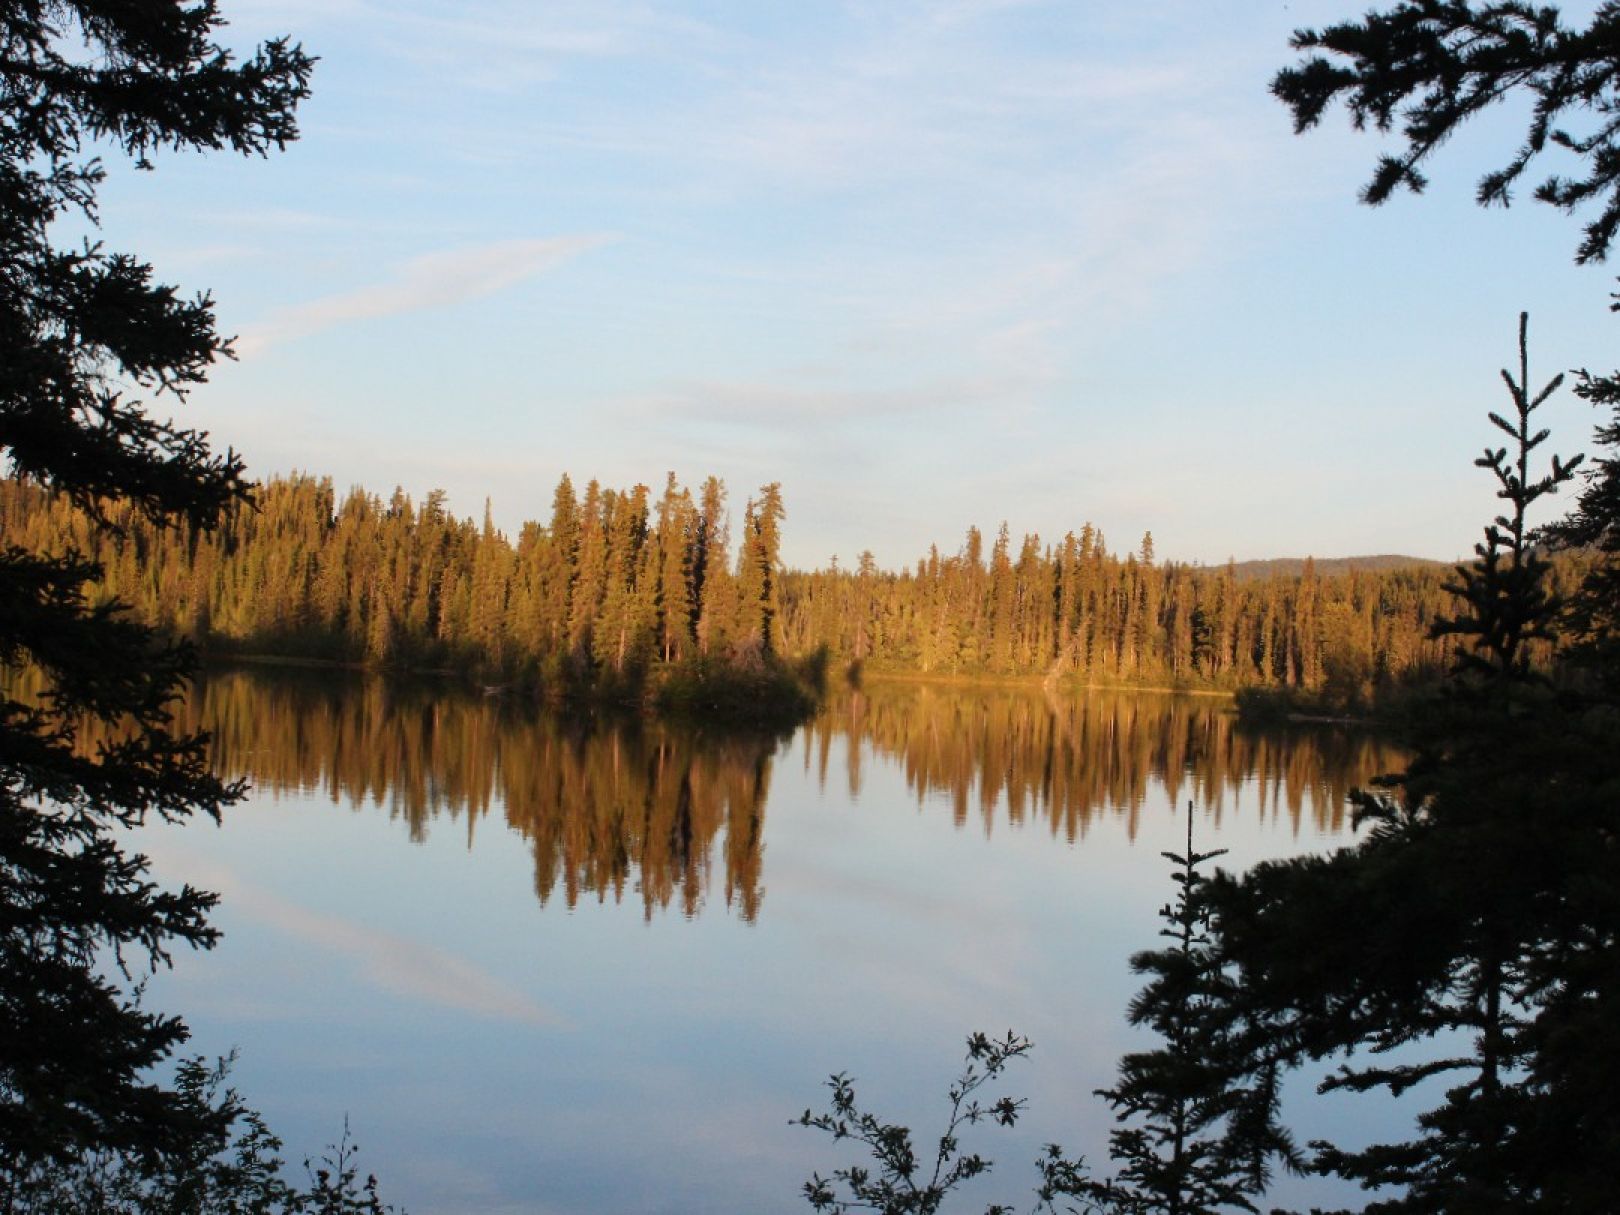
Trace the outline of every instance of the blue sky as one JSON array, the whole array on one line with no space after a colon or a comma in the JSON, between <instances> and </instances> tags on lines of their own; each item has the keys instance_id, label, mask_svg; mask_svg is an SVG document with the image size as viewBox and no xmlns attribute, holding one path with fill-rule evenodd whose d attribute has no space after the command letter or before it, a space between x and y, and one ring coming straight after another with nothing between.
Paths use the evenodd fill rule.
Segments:
<instances>
[{"instance_id":1,"label":"blue sky","mask_svg":"<svg viewBox=\"0 0 1620 1215\"><path fill-rule=\"evenodd\" d=\"M1532 375L1613 364L1612 272L1572 265L1579 223L1527 200L1507 211L1474 208L1473 182L1517 142L1516 111L1507 110L1442 149L1428 194L1368 210L1354 201L1381 145L1337 116L1303 139L1266 90L1292 29L1359 12L1353 3L880 1L842 3L530 3L525 0L225 0L233 45L287 32L320 57L298 144L266 161L170 154L153 174L116 173L102 196L108 246L136 251L186 290L211 289L241 355L194 394L180 416L244 452L255 475L304 469L376 491L446 489L457 513L478 515L487 496L502 527L545 516L559 475L623 485L723 476L737 510L759 484L782 481L788 510L785 558L804 567L870 550L888 567L958 547L969 524L1055 538L1089 520L1122 550L1152 529L1160 556L1188 560L1397 551L1447 559L1466 552L1495 503L1472 458L1491 437L1483 412L1506 401L1496 371L1511 359L1518 311L1532 313ZM1561 453L1585 447L1594 417L1567 393L1546 412Z\"/></svg>"}]
</instances>

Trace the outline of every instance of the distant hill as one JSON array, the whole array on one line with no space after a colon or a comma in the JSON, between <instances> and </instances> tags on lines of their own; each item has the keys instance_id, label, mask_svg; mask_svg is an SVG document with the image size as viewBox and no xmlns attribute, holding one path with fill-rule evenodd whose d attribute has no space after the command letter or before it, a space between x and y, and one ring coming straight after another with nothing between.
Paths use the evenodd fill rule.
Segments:
<instances>
[{"instance_id":1,"label":"distant hill","mask_svg":"<svg viewBox=\"0 0 1620 1215\"><path fill-rule=\"evenodd\" d=\"M1323 576L1343 575L1354 569L1370 572L1381 572L1403 568L1427 567L1434 568L1450 568L1451 563L1397 554L1379 554L1338 558L1313 558L1316 573ZM1307 558L1279 558L1236 562L1233 567L1237 578L1242 581L1278 576L1296 576L1302 573Z\"/></svg>"}]
</instances>

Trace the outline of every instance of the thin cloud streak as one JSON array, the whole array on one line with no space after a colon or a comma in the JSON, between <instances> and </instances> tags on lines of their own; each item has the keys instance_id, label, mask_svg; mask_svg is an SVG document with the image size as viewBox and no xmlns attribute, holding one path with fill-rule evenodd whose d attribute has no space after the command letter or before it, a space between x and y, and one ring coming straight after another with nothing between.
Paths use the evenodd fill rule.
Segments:
<instances>
[{"instance_id":1,"label":"thin cloud streak","mask_svg":"<svg viewBox=\"0 0 1620 1215\"><path fill-rule=\"evenodd\" d=\"M629 485L667 468L722 474L738 486L782 480L795 512L787 543L817 557L866 547L904 559L976 522L1004 516L1042 526L1060 505L1125 535L1152 524L1164 550L1218 560L1243 543L1294 548L1303 523L1232 491L1222 513L1196 504L1192 485L1138 459L1176 433L1201 457L1267 425L1257 400L1268 383L1310 383L1306 416L1325 414L1324 384L1372 395L1323 335L1398 312L1360 309L1355 295L1406 280L1414 264L1385 258L1409 223L1444 215L1445 200L1364 214L1353 202L1371 146L1338 124L1300 142L1264 86L1287 57L1287 33L1321 7L1220 12L1195 4L1070 6L1051 0L854 0L815 9L723 3L696 13L669 0L561 0L539 12L517 0L243 0L242 11L271 34L289 28L324 55L302 142L275 173L238 175L237 193L191 190L165 215L164 243L186 230L214 245L253 244L258 257L210 264L209 275L247 354L338 324L426 334L439 350L478 350L454 417L442 409L444 360L395 358L405 342L360 342L312 381L302 358L251 360L199 394L214 433L249 451L258 474L300 466L376 487L443 484L464 512L492 496L508 522L545 513L549 499L529 485L569 471ZM607 255L496 300L395 321L370 319L475 298L504 266L406 264L408 256L512 235L621 232L636 256ZM1219 466L1234 486L1269 483L1265 452L1248 443ZM1473 289L1468 307L1428 312L1455 348L1493 294ZM1442 512L1409 505L1441 484L1432 472L1400 499L1437 539L1379 543L1446 546ZM1412 290L1475 271L1455 257ZM1111 474L1126 469L1152 493L1128 495ZM1310 455L1326 469L1348 456L1337 447ZM1539 299L1542 279L1501 293ZM544 468L511 470L514 449ZM1573 290L1548 296L1573 317Z\"/></svg>"},{"instance_id":2,"label":"thin cloud streak","mask_svg":"<svg viewBox=\"0 0 1620 1215\"><path fill-rule=\"evenodd\" d=\"M275 311L239 336L236 353L244 357L255 356L272 346L356 321L453 306L496 293L551 270L580 254L616 239L604 233L508 241L421 256L406 263L392 281L339 293Z\"/></svg>"},{"instance_id":3,"label":"thin cloud streak","mask_svg":"<svg viewBox=\"0 0 1620 1215\"><path fill-rule=\"evenodd\" d=\"M1001 405L1030 387L1026 377L985 375L953 379L936 379L895 388L868 389L847 387L807 388L779 381L704 381L672 387L668 392L622 398L617 404L627 412L679 417L773 430L789 424L820 426L832 421L863 420L966 406Z\"/></svg>"}]
</instances>

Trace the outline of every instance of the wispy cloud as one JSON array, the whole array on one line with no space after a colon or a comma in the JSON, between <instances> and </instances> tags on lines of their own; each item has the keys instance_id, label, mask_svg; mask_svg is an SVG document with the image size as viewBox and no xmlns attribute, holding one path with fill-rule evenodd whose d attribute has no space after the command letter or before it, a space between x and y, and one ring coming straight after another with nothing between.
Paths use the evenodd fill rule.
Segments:
<instances>
[{"instance_id":1,"label":"wispy cloud","mask_svg":"<svg viewBox=\"0 0 1620 1215\"><path fill-rule=\"evenodd\" d=\"M851 386L804 387L782 380L732 381L714 380L675 385L665 392L625 398L618 403L629 411L645 410L654 414L778 430L785 425L818 425L837 420L865 420L955 407L1004 403L1029 385L1024 377L983 374L954 378L935 378L883 389Z\"/></svg>"},{"instance_id":2,"label":"wispy cloud","mask_svg":"<svg viewBox=\"0 0 1620 1215\"><path fill-rule=\"evenodd\" d=\"M575 60L608 60L635 56L691 58L737 42L730 34L675 7L634 0L554 0L542 6L523 0L459 0L454 5L435 0L245 0L232 11L233 29L258 37L292 28L314 46L329 46L334 39L358 36L401 76L422 75L441 104L456 93L520 93L552 81Z\"/></svg>"},{"instance_id":3,"label":"wispy cloud","mask_svg":"<svg viewBox=\"0 0 1620 1215\"><path fill-rule=\"evenodd\" d=\"M405 263L391 281L334 294L275 311L243 332L237 343L238 354L247 358L277 344L354 321L453 306L504 290L547 271L584 252L614 240L607 234L583 234L562 237L506 241L422 256Z\"/></svg>"}]
</instances>

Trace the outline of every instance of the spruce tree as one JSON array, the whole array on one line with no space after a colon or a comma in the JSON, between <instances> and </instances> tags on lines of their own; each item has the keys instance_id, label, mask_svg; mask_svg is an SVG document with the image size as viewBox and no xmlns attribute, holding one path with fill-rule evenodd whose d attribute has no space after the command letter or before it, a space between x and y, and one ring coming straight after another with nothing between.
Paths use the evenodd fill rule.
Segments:
<instances>
[{"instance_id":1,"label":"spruce tree","mask_svg":"<svg viewBox=\"0 0 1620 1215\"><path fill-rule=\"evenodd\" d=\"M1546 564L1529 544L1528 507L1572 479L1575 460L1533 471L1529 456L1547 437L1530 419L1558 382L1531 393L1521 318L1519 374L1503 373L1514 402L1512 416L1490 415L1510 443L1488 449L1476 463L1490 471L1505 506L1454 583L1457 612L1436 624L1437 633L1461 639L1446 693L1417 720L1409 738L1418 756L1387 790L1356 794L1357 822L1371 827L1363 841L1332 855L1259 866L1240 880L1214 883L1219 944L1243 967L1239 1008L1266 1027L1275 1051L1296 1060L1350 1054L1323 1089L1422 1091L1438 1097L1409 1139L1350 1150L1317 1142L1315 1168L1393 1192L1369 1209L1420 1212L1596 1209L1590 1196L1604 1191L1620 1146L1614 1070L1620 914L1614 726L1562 698L1528 659L1533 644L1550 636L1560 608L1546 586Z\"/></svg>"},{"instance_id":2,"label":"spruce tree","mask_svg":"<svg viewBox=\"0 0 1620 1215\"><path fill-rule=\"evenodd\" d=\"M1551 147L1572 156L1578 167L1574 175L1549 174L1533 189L1535 199L1572 213L1594 203L1599 213L1586 225L1576 260L1603 261L1620 225L1620 125L1613 120L1620 103L1620 5L1600 3L1584 28L1565 24L1557 6L1516 0L1407 0L1322 29L1296 31L1292 45L1307 57L1275 76L1271 90L1292 110L1297 133L1316 127L1333 101L1343 99L1355 128L1397 129L1404 146L1398 155L1382 155L1361 199L1376 206L1403 188L1419 193L1428 185L1423 168L1437 150L1468 121L1522 92L1532 102L1523 141L1502 166L1479 179L1476 198L1481 205L1510 205L1513 191L1531 164Z\"/></svg>"},{"instance_id":3,"label":"spruce tree","mask_svg":"<svg viewBox=\"0 0 1620 1215\"><path fill-rule=\"evenodd\" d=\"M718 478L709 476L701 489L698 527L699 539L694 554L694 570L701 578L694 597L698 605L697 638L699 652L706 657L719 655L731 640L736 627L736 599L735 586L728 568L729 531L726 510L726 489Z\"/></svg>"},{"instance_id":4,"label":"spruce tree","mask_svg":"<svg viewBox=\"0 0 1620 1215\"><path fill-rule=\"evenodd\" d=\"M1093 1187L1094 1196L1109 1209L1134 1215L1200 1215L1227 1209L1257 1211L1253 1201L1266 1191L1274 1158L1297 1170L1301 1164L1289 1134L1278 1121L1278 1068L1247 1032L1239 1007L1236 974L1214 946L1201 866L1226 853L1224 849L1196 853L1193 847L1193 804L1188 803L1185 851L1161 854L1175 866L1176 899L1160 908L1161 935L1171 942L1168 948L1139 952L1130 960L1134 973L1150 976L1129 1007L1129 1022L1152 1030L1161 1044L1151 1050L1129 1053L1121 1061L1118 1083L1097 1093L1114 1108L1119 1125L1110 1135L1110 1156L1119 1167L1114 1179Z\"/></svg>"},{"instance_id":5,"label":"spruce tree","mask_svg":"<svg viewBox=\"0 0 1620 1215\"><path fill-rule=\"evenodd\" d=\"M71 550L45 554L12 547L0 552L0 661L8 678L27 666L44 672L46 696L28 702L0 692L0 1197L30 1164L100 1150L163 1158L219 1130L233 1113L193 1100L151 1070L187 1039L183 1021L142 1007L121 977L166 962L176 945L208 946L216 937L206 918L215 898L192 887L164 891L149 880L147 859L128 850L118 832L151 820L218 814L240 791L209 774L202 738L175 733L170 708L192 664L189 648L163 643L112 604L91 605L84 590L100 571ZM106 173L93 148L115 148L143 166L165 148L220 149L258 155L296 138L294 111L306 94L312 62L298 47L277 39L239 63L215 40L221 21L214 0L136 4L63 0L9 5L0 21L0 392L0 454L14 473L69 497L107 527L124 502L153 522L209 525L248 493L237 456L211 452L203 435L154 418L141 396L182 396L230 346L217 333L209 297L183 298L137 258L90 243L59 247L52 239L60 224L97 219L97 193ZM81 721L119 724L122 739L91 754L77 744Z\"/></svg>"},{"instance_id":6,"label":"spruce tree","mask_svg":"<svg viewBox=\"0 0 1620 1215\"><path fill-rule=\"evenodd\" d=\"M670 472L658 507L656 536L657 582L656 608L661 655L665 663L685 658L692 639L694 612L692 592L692 559L696 518L690 495L684 490L678 490L675 474Z\"/></svg>"},{"instance_id":7,"label":"spruce tree","mask_svg":"<svg viewBox=\"0 0 1620 1215\"><path fill-rule=\"evenodd\" d=\"M605 586L607 549L606 522L614 492L603 490L594 478L588 484L580 509L567 623L568 656L577 676L588 670L592 649L593 627Z\"/></svg>"},{"instance_id":8,"label":"spruce tree","mask_svg":"<svg viewBox=\"0 0 1620 1215\"><path fill-rule=\"evenodd\" d=\"M759 500L750 499L745 507L736 583L737 609L737 644L739 651L753 659L768 657L779 652L780 561L781 523L785 515L779 482L761 487Z\"/></svg>"}]
</instances>

